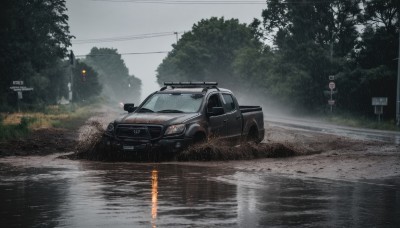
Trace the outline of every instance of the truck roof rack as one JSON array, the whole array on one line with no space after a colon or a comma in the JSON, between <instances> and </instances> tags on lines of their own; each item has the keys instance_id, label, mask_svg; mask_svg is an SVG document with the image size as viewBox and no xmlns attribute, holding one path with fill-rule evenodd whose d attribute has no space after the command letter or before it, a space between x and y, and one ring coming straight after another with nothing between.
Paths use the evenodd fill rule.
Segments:
<instances>
[{"instance_id":1,"label":"truck roof rack","mask_svg":"<svg viewBox=\"0 0 400 228\"><path fill-rule=\"evenodd\" d=\"M217 89L219 92L218 83L216 82L164 82L164 87L163 87L159 90L162 91L168 88L168 87L173 88L204 88L203 91L206 90L213 88Z\"/></svg>"}]
</instances>

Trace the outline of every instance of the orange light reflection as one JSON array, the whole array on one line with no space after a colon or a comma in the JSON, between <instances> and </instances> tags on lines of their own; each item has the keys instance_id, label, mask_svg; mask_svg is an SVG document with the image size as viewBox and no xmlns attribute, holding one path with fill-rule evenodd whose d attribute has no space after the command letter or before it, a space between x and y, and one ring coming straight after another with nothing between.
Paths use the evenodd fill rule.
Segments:
<instances>
[{"instance_id":1,"label":"orange light reflection","mask_svg":"<svg viewBox=\"0 0 400 228\"><path fill-rule=\"evenodd\" d=\"M152 227L155 228L156 226L157 211L158 199L158 171L156 170L152 170L152 207L151 211L152 217Z\"/></svg>"}]
</instances>

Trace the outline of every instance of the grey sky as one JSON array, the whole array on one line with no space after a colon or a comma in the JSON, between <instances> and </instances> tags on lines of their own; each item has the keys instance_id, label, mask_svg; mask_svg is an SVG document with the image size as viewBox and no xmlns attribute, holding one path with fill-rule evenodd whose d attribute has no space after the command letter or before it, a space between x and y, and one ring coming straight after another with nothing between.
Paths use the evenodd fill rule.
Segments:
<instances>
[{"instance_id":1,"label":"grey sky","mask_svg":"<svg viewBox=\"0 0 400 228\"><path fill-rule=\"evenodd\" d=\"M156 4L124 2L109 2L85 0L67 0L67 4L69 19L70 31L72 35L76 36L76 40L106 38L136 35L164 32L171 32L170 36L157 37L145 39L111 42L80 44L73 44L72 49L76 55L87 54L93 46L115 48L121 53L164 51L169 51L172 49L171 45L176 42L176 38L173 32L190 31L194 23L213 16L229 18L238 18L241 23L249 23L255 18L260 18L262 10L267 5L261 4L247 4L237 5L231 4L213 5L198 5L190 4L186 5L172 4ZM159 88L156 82L156 68L168 54L150 54L148 55L124 55L123 58L130 73L141 79L143 84L142 91L142 98Z\"/></svg>"}]
</instances>

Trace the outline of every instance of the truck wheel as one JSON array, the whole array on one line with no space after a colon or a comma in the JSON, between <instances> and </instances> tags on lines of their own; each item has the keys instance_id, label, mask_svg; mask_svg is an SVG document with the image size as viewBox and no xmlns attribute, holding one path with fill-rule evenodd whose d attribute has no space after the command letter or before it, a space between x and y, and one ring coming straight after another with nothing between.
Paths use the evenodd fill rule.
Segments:
<instances>
[{"instance_id":1,"label":"truck wheel","mask_svg":"<svg viewBox=\"0 0 400 228\"><path fill-rule=\"evenodd\" d=\"M206 142L206 137L204 133L196 133L193 138L193 144L200 144Z\"/></svg>"},{"instance_id":2,"label":"truck wheel","mask_svg":"<svg viewBox=\"0 0 400 228\"><path fill-rule=\"evenodd\" d=\"M259 137L259 136L258 132L257 127L253 126L254 127L251 127L248 134L247 139L248 142L260 143L261 141Z\"/></svg>"}]
</instances>

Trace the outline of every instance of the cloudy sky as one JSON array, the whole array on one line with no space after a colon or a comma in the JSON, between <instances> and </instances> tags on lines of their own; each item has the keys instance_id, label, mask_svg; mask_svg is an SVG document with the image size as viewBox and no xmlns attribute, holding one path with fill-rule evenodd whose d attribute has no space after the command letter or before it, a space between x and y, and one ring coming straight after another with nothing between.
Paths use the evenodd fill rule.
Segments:
<instances>
[{"instance_id":1,"label":"cloudy sky","mask_svg":"<svg viewBox=\"0 0 400 228\"><path fill-rule=\"evenodd\" d=\"M73 42L72 49L76 55L88 54L92 46L115 48L121 53L135 53L171 51L171 45L177 41L174 32L180 33L191 30L192 26L199 21L213 16L220 17L225 17L225 19L236 18L242 23L249 23L255 18L261 18L261 13L265 5L261 0L219 0L214 1L198 0L84 0L67 0L67 4L69 19L70 31L76 38ZM129 72L142 80L142 97L160 88L156 82L156 68L168 54L162 53L160 54L130 54L122 55ZM104 41L105 37L113 42L105 42L94 41L91 39L100 39ZM194 4L190 1L197 3L209 2L213 4ZM228 4L236 1L243 4ZM192 4L174 4L188 2ZM223 4L214 4L218 1Z\"/></svg>"}]
</instances>

